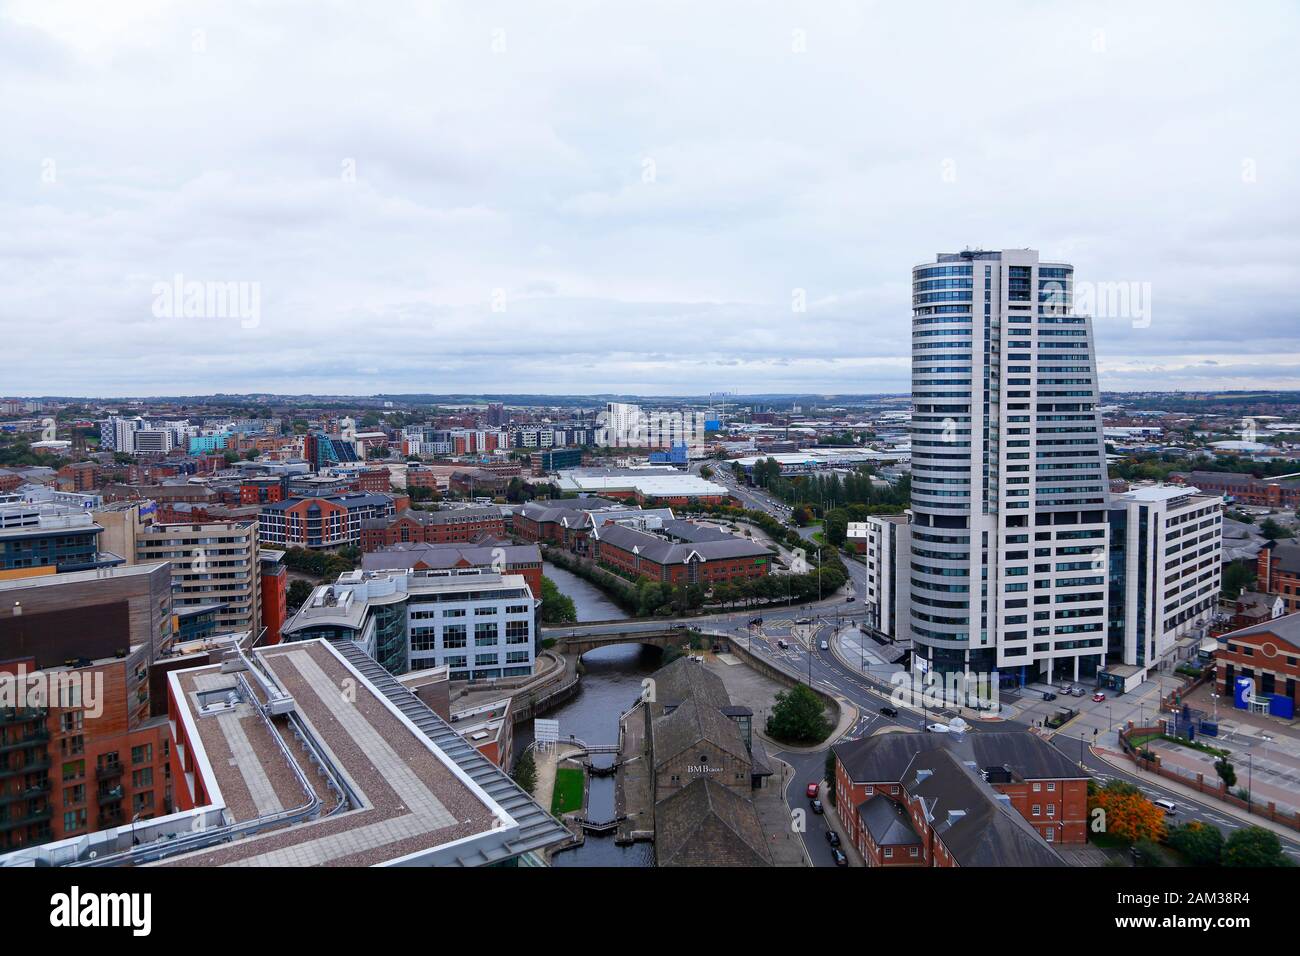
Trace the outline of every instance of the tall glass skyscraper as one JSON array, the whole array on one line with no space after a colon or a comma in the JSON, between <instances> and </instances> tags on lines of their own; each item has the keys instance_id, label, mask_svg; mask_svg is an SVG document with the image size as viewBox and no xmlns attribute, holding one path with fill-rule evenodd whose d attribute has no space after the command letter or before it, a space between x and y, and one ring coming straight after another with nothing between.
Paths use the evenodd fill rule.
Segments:
<instances>
[{"instance_id":1,"label":"tall glass skyscraper","mask_svg":"<svg viewBox=\"0 0 1300 956\"><path fill-rule=\"evenodd\" d=\"M925 659L933 671L1013 674L1019 681L1090 678L1104 663L1106 648L1108 489L1091 318L1073 314L1073 267L1063 263L1041 263L1034 249L948 253L913 269L912 506L909 624L917 658Z\"/></svg>"}]
</instances>

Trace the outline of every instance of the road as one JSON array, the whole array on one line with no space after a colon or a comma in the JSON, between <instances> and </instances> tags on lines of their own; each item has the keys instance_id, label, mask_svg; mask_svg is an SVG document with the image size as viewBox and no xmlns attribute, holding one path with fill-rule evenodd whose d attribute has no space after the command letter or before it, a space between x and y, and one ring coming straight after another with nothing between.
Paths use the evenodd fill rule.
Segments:
<instances>
[{"instance_id":1,"label":"road","mask_svg":"<svg viewBox=\"0 0 1300 956\"><path fill-rule=\"evenodd\" d=\"M900 708L896 718L881 716L879 708L891 704L888 678L845 665L828 649L821 648L838 626L861 622L866 612L861 603L846 601L846 597L866 594L864 565L845 557L850 580L843 593L816 602L726 614L655 621L581 625L544 629L548 636L573 633L654 631L675 623L732 636L756 656L850 702L860 715L844 738L867 737L888 724L922 732L927 723L945 722L958 714L950 710L921 712ZM1101 785L1114 778L1136 785L1150 799L1169 799L1179 807L1178 822L1197 820L1220 829L1226 836L1247 825L1209 802L1185 796L1161 786L1159 779L1136 770L1118 770L1088 750L1091 734L1069 737L1069 728L1051 738L1051 743L1071 760L1082 765ZM808 782L823 778L827 747L813 753L782 752L778 755L796 770L786 792L790 807L808 807L804 789ZM715 475L749 506L786 520L785 507L759 490L740 487L734 478L713 462ZM804 841L814 865L833 866L824 820L809 812ZM1006 720L993 723L970 722L970 733L1027 729L1026 723ZM1300 863L1300 840L1280 836L1285 853ZM752 627L749 622L760 616L764 624ZM811 619L811 624L796 623Z\"/></svg>"}]
</instances>

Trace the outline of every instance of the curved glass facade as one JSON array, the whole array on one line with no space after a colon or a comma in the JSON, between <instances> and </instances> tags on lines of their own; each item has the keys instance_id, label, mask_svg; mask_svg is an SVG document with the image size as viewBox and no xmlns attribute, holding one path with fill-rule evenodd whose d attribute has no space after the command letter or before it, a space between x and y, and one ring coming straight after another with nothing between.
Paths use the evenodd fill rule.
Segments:
<instances>
[{"instance_id":1,"label":"curved glass facade","mask_svg":"<svg viewBox=\"0 0 1300 956\"><path fill-rule=\"evenodd\" d=\"M1090 319L1072 314L1073 268L1063 264L1040 264L1033 250L949 254L913 270L912 365L912 528L909 563L911 631L919 655L928 658L935 671L1014 671L1024 680L1061 666L1072 676L1100 661L1105 637L1105 561L1092 573L1106 547L1107 485Z\"/></svg>"}]
</instances>

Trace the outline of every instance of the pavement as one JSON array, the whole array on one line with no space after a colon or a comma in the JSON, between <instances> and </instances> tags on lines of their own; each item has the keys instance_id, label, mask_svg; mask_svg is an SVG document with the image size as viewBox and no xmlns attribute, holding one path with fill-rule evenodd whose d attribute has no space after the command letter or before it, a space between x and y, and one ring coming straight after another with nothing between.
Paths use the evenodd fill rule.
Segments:
<instances>
[{"instance_id":1,"label":"pavement","mask_svg":"<svg viewBox=\"0 0 1300 956\"><path fill-rule=\"evenodd\" d=\"M1089 749L1087 770L1103 784L1111 779L1119 779L1135 785L1150 799L1162 798L1172 800L1180 810L1175 822L1184 823L1195 820L1215 826L1226 836L1243 827L1257 826L1270 830L1279 836L1285 855L1300 865L1300 835L1294 830L1216 799L1180 782L1139 770L1134 762L1117 749L1095 747Z\"/></svg>"}]
</instances>

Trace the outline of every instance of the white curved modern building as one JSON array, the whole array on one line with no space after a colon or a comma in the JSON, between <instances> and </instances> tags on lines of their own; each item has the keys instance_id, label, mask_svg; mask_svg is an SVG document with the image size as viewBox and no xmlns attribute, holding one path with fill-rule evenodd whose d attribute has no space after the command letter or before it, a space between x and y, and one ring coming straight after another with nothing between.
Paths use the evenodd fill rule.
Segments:
<instances>
[{"instance_id":1,"label":"white curved modern building","mask_svg":"<svg viewBox=\"0 0 1300 956\"><path fill-rule=\"evenodd\" d=\"M1072 314L1073 269L1069 264L1040 262L1036 250L1017 249L944 254L913 269L912 510L909 581L910 629L916 653L934 672L1014 673L1020 681L1091 678L1104 665L1107 648L1108 489L1091 318Z\"/></svg>"}]
</instances>

